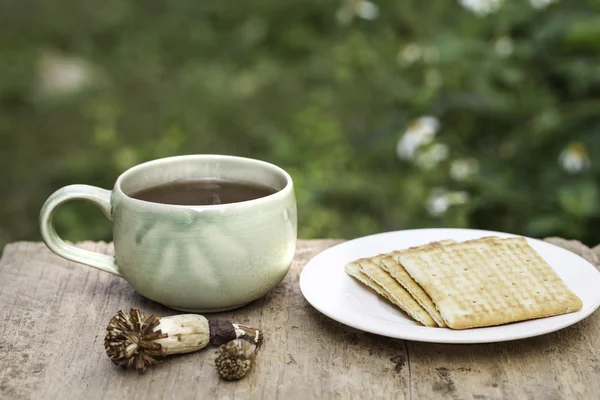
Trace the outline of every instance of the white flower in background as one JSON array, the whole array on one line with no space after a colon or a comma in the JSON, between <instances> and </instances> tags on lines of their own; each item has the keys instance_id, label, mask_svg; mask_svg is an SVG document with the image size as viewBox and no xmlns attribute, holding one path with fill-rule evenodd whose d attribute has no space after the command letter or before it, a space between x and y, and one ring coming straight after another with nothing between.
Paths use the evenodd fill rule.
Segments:
<instances>
[{"instance_id":1,"label":"white flower in background","mask_svg":"<svg viewBox=\"0 0 600 400\"><path fill-rule=\"evenodd\" d=\"M431 69L425 72L425 84L430 87L433 88L437 88L441 86L443 82L443 79L441 73L436 69Z\"/></svg>"},{"instance_id":2,"label":"white flower in background","mask_svg":"<svg viewBox=\"0 0 600 400\"><path fill-rule=\"evenodd\" d=\"M398 54L397 57L398 62L402 64L412 64L416 62L421 58L422 54L422 50L420 46L416 44L412 43L403 47Z\"/></svg>"},{"instance_id":3,"label":"white flower in background","mask_svg":"<svg viewBox=\"0 0 600 400\"><path fill-rule=\"evenodd\" d=\"M538 9L542 9L553 3L554 3L558 0L529 0L530 3L533 8Z\"/></svg>"},{"instance_id":4,"label":"white flower in background","mask_svg":"<svg viewBox=\"0 0 600 400\"><path fill-rule=\"evenodd\" d=\"M435 188L431 193L427 201L426 207L429 214L433 216L438 216L444 214L451 206L465 204L469 202L470 198L469 194L464 191L448 191L443 188Z\"/></svg>"},{"instance_id":5,"label":"white flower in background","mask_svg":"<svg viewBox=\"0 0 600 400\"><path fill-rule=\"evenodd\" d=\"M463 181L467 179L474 174L478 173L479 169L479 162L475 159L458 159L451 162L450 167L450 175L454 180L459 181Z\"/></svg>"},{"instance_id":6,"label":"white flower in background","mask_svg":"<svg viewBox=\"0 0 600 400\"><path fill-rule=\"evenodd\" d=\"M495 43L495 50L498 55L505 58L510 56L513 52L514 47L511 38L507 36L502 36L497 39Z\"/></svg>"},{"instance_id":7,"label":"white flower in background","mask_svg":"<svg viewBox=\"0 0 600 400\"><path fill-rule=\"evenodd\" d=\"M463 7L476 14L482 17L495 12L499 9L503 2L503 0L459 0L459 2Z\"/></svg>"},{"instance_id":8,"label":"white flower in background","mask_svg":"<svg viewBox=\"0 0 600 400\"><path fill-rule=\"evenodd\" d=\"M418 148L424 145L432 143L434 138L438 131L440 125L438 119L432 116L423 116L412 122L400 139L397 144L396 151L399 158L404 159L413 159Z\"/></svg>"},{"instance_id":9,"label":"white flower in background","mask_svg":"<svg viewBox=\"0 0 600 400\"><path fill-rule=\"evenodd\" d=\"M423 168L430 169L436 166L441 162L448 158L449 151L446 145L439 143L435 143L423 150L424 151L419 151L416 157L416 164Z\"/></svg>"},{"instance_id":10,"label":"white flower in background","mask_svg":"<svg viewBox=\"0 0 600 400\"><path fill-rule=\"evenodd\" d=\"M438 216L446 212L450 205L447 196L441 194L439 195L435 195L430 197L427 203L427 209L429 214L434 216Z\"/></svg>"},{"instance_id":11,"label":"white flower in background","mask_svg":"<svg viewBox=\"0 0 600 400\"><path fill-rule=\"evenodd\" d=\"M95 77L94 68L90 62L77 57L69 56L60 54L53 51L44 51L41 55L38 61L38 90L45 95L57 95L75 92L84 88L93 82Z\"/></svg>"},{"instance_id":12,"label":"white flower in background","mask_svg":"<svg viewBox=\"0 0 600 400\"><path fill-rule=\"evenodd\" d=\"M367 20L375 20L379 15L379 7L373 2L366 0L347 0L343 6L339 8L336 14L336 17L339 23L343 25L348 25L356 17L358 17Z\"/></svg>"},{"instance_id":13,"label":"white flower in background","mask_svg":"<svg viewBox=\"0 0 600 400\"><path fill-rule=\"evenodd\" d=\"M360 18L367 20L372 20L376 19L379 15L379 7L374 3L370 1L359 1L354 5L355 14Z\"/></svg>"},{"instance_id":14,"label":"white flower in background","mask_svg":"<svg viewBox=\"0 0 600 400\"><path fill-rule=\"evenodd\" d=\"M585 145L582 143L576 142L570 144L560 153L559 158L559 162L562 167L568 172L572 174L580 172L590 167L591 161L589 157Z\"/></svg>"}]
</instances>

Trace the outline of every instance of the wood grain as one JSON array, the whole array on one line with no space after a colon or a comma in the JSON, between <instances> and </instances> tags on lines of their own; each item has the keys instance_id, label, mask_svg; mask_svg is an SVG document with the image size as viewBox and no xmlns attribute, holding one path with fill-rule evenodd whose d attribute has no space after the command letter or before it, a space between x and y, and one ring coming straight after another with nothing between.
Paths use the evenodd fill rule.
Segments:
<instances>
[{"instance_id":1,"label":"wood grain","mask_svg":"<svg viewBox=\"0 0 600 400\"><path fill-rule=\"evenodd\" d=\"M522 341L485 345L438 345L390 339L354 330L329 319L312 308L301 295L298 284L299 273L307 261L319 252L339 242L335 240L299 241L294 262L286 279L267 296L239 310L213 315L264 328L267 340L257 358L257 367L241 382L224 382L219 380L214 369L215 348L191 354L171 357L164 363L141 374L114 366L104 352L103 341L107 322L120 309L135 307L163 316L178 313L140 296L122 279L90 268L69 262L49 252L43 244L22 242L7 245L0 263L0 399L205 399L211 396L221 399L240 399L387 398L510 399L600 398L600 318L598 312L577 325L558 332ZM113 251L111 244L84 242L80 246L109 254Z\"/></svg>"}]
</instances>

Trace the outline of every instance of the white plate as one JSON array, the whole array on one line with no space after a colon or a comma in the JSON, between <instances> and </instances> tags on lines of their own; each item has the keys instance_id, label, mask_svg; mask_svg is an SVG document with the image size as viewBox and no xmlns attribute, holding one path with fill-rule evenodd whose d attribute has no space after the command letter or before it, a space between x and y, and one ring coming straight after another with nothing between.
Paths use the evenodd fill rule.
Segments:
<instances>
[{"instance_id":1,"label":"white plate","mask_svg":"<svg viewBox=\"0 0 600 400\"><path fill-rule=\"evenodd\" d=\"M527 238L529 243L555 270L570 288L579 296L583 303L582 309L574 313L498 326L463 330L425 327L415 322L397 308L346 274L344 270L345 264L356 259L446 239L461 241L487 236L511 237L516 235L489 231L462 229L419 229L382 233L345 242L324 251L308 262L300 275L300 286L305 299L319 311L331 318L346 325L365 331L389 337L425 342L448 343L483 343L515 340L549 333L574 324L590 315L600 304L600 274L593 265L573 253L543 241Z\"/></svg>"}]
</instances>

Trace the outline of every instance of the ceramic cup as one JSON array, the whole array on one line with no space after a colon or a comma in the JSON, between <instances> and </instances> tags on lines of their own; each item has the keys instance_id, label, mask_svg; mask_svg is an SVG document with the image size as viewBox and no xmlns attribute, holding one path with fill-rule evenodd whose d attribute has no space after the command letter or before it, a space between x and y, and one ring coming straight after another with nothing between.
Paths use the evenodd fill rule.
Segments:
<instances>
[{"instance_id":1,"label":"ceramic cup","mask_svg":"<svg viewBox=\"0 0 600 400\"><path fill-rule=\"evenodd\" d=\"M71 185L60 189L50 196L41 210L40 219L41 234L46 245L59 256L123 277L143 296L178 310L198 312L215 312L238 308L264 295L276 286L286 275L294 255L297 232L297 211L292 179L283 169L266 162L241 157L214 155L188 155L161 159L141 164L126 171L118 178L112 191L85 185ZM265 184L278 189L276 193L257 199L236 203L205 206L186 206L155 203L135 199L129 196L143 189L172 182L200 178L212 178ZM61 204L73 199L83 199L96 204L113 223L114 257L81 249L66 243L57 235L52 223L53 214Z\"/></svg>"}]
</instances>

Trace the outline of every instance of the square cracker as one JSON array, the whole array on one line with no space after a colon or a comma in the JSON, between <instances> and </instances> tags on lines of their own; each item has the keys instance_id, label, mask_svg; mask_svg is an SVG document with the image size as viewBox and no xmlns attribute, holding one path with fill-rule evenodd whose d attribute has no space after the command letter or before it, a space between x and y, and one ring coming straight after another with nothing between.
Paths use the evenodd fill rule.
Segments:
<instances>
[{"instance_id":1,"label":"square cracker","mask_svg":"<svg viewBox=\"0 0 600 400\"><path fill-rule=\"evenodd\" d=\"M455 243L455 240L444 240L442 241L429 243L425 245L419 246L384 254L369 258L370 261L380 266L381 269L389 274L405 289L430 316L436 323L440 327L447 327L436 307L427 294L423 290L410 276L396 260L397 256L406 252L425 249L429 246L437 246Z\"/></svg>"},{"instance_id":2,"label":"square cracker","mask_svg":"<svg viewBox=\"0 0 600 400\"><path fill-rule=\"evenodd\" d=\"M566 285L556 273L534 249L530 247L524 238L514 238L504 239L488 237L484 239L425 249L406 253L398 256L400 262L411 276L430 296L450 328L459 329L496 325L578 311L582 306L582 302Z\"/></svg>"},{"instance_id":3,"label":"square cracker","mask_svg":"<svg viewBox=\"0 0 600 400\"><path fill-rule=\"evenodd\" d=\"M359 281L369 287L392 303L394 303L390 295L387 291L374 281L368 276L361 272L359 264L354 262L348 263L345 267L345 272Z\"/></svg>"},{"instance_id":4,"label":"square cracker","mask_svg":"<svg viewBox=\"0 0 600 400\"><path fill-rule=\"evenodd\" d=\"M424 250L432 246L441 246L456 243L456 241L451 239L437 242L433 242L426 245L415 247L393 252L389 256L380 258L379 263L383 270L387 272L407 290L415 299L432 317L439 327L447 327L446 323L429 296L421 287L410 275L398 261L398 256L411 251Z\"/></svg>"},{"instance_id":5,"label":"square cracker","mask_svg":"<svg viewBox=\"0 0 600 400\"><path fill-rule=\"evenodd\" d=\"M430 316L435 322L437 326L442 327L447 327L447 326L432 300L427 294L410 276L402 266L394 260L394 256L387 256L379 259L379 264L382 270L386 272L407 291Z\"/></svg>"},{"instance_id":6,"label":"square cracker","mask_svg":"<svg viewBox=\"0 0 600 400\"><path fill-rule=\"evenodd\" d=\"M434 246L455 243L455 240L444 240L437 242L432 242L422 246L412 247L407 249L383 254L373 257L359 259L346 265L345 270L347 274L355 278L372 289L392 303L396 305L416 320L427 326L446 326L440 316L438 320L427 310L424 311L430 316L428 317L423 314L424 306L417 300L418 306L415 306L413 302L406 297L407 287L398 287L397 283L392 282L382 268L380 261L385 257L408 251L422 249L432 245ZM434 305L433 310L439 315ZM365 269L370 275L365 274ZM371 277L376 277L377 282ZM361 263L365 265L361 268ZM384 286L380 285L378 282L382 283ZM375 266L379 267L380 271Z\"/></svg>"},{"instance_id":7,"label":"square cracker","mask_svg":"<svg viewBox=\"0 0 600 400\"><path fill-rule=\"evenodd\" d=\"M367 258L366 260L370 261L392 276L417 302L429 315L439 327L447 327L436 307L427 294L423 290L395 260L396 256L405 252L424 249L430 246L437 246L455 243L455 240L443 240L438 242L432 242L427 244L406 249L378 255L378 256ZM394 289L390 286L390 290Z\"/></svg>"},{"instance_id":8,"label":"square cracker","mask_svg":"<svg viewBox=\"0 0 600 400\"><path fill-rule=\"evenodd\" d=\"M411 317L424 325L432 327L438 326L435 322L429 315L412 297L407 291L377 265L372 262L368 259L360 259L345 265L345 271L347 273L373 289L405 312Z\"/></svg>"}]
</instances>

